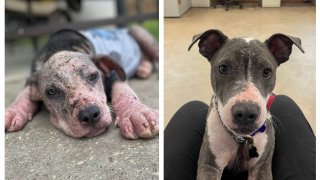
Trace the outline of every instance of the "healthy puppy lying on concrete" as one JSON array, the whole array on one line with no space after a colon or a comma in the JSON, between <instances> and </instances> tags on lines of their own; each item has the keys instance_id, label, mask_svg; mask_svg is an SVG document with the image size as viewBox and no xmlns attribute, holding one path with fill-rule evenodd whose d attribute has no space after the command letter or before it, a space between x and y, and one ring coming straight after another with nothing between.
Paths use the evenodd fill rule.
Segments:
<instances>
[{"instance_id":1,"label":"healthy puppy lying on concrete","mask_svg":"<svg viewBox=\"0 0 320 180\"><path fill-rule=\"evenodd\" d=\"M212 179L220 179L225 168L230 169L236 172L248 171L248 179L253 180L261 179L266 180L272 179L271 165L275 142L274 131L270 114L268 113L268 109L274 98L272 94L275 84L277 67L288 60L294 43L303 53L300 39L282 34L274 34L270 38L263 42L249 38L238 38L230 39L218 30L209 30L201 34L194 36L189 49L199 40L198 46L200 54L207 58L211 65L211 83L214 93L208 113L206 128L200 153L198 163L197 179L203 180Z\"/></svg>"},{"instance_id":2,"label":"healthy puppy lying on concrete","mask_svg":"<svg viewBox=\"0 0 320 180\"><path fill-rule=\"evenodd\" d=\"M147 77L151 72L152 68L150 60L158 61L158 44L147 31L136 25L131 28L127 29L104 31L96 30L80 32L69 30L63 30L54 34L36 56L33 62L30 76L27 80L25 87L12 104L5 110L5 127L6 131L17 131L23 128L36 112L40 103L42 100L50 112L50 120L53 125L64 132L68 135L76 138L97 136L106 130L112 120L111 112L107 104L107 95L112 101L113 109L116 115L115 122L124 137L131 139L144 138L151 138L158 134L158 110L150 108L140 102L137 96L125 81L128 76L132 76L136 73L143 78Z\"/></svg>"}]
</instances>

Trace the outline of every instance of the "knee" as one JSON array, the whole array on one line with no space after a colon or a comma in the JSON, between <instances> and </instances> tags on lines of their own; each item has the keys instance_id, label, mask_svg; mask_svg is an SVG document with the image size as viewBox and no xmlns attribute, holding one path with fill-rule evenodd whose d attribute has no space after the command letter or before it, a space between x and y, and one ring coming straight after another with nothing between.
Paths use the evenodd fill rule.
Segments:
<instances>
[{"instance_id":1,"label":"knee","mask_svg":"<svg viewBox=\"0 0 320 180\"><path fill-rule=\"evenodd\" d=\"M192 111L199 109L208 109L208 105L203 102L195 100L193 101L188 102L182 106L179 110L185 110L183 109L194 110Z\"/></svg>"},{"instance_id":2,"label":"knee","mask_svg":"<svg viewBox=\"0 0 320 180\"><path fill-rule=\"evenodd\" d=\"M288 107L292 108L296 108L300 109L293 99L292 99L289 97L285 95L276 95L275 101L274 102L271 106L272 109L282 107L279 109L282 109Z\"/></svg>"},{"instance_id":3,"label":"knee","mask_svg":"<svg viewBox=\"0 0 320 180\"><path fill-rule=\"evenodd\" d=\"M208 105L200 101L190 101L182 106L174 115L171 119L169 124L173 125L174 124L181 124L178 126L197 126L200 124L202 127L205 123L206 117L208 109Z\"/></svg>"},{"instance_id":4,"label":"knee","mask_svg":"<svg viewBox=\"0 0 320 180\"><path fill-rule=\"evenodd\" d=\"M208 105L203 102L199 101L190 101L182 106L177 112L178 113L182 113L182 114L190 117L190 119L197 119L201 118L206 117L208 109Z\"/></svg>"}]
</instances>

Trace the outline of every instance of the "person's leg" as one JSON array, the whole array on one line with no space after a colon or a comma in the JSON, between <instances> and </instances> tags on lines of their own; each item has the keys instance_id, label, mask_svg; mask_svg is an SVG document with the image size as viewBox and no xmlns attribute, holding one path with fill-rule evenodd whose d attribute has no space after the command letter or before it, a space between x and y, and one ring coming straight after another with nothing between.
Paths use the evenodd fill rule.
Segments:
<instances>
[{"instance_id":1,"label":"person's leg","mask_svg":"<svg viewBox=\"0 0 320 180\"><path fill-rule=\"evenodd\" d=\"M273 117L272 119L274 123L276 134L275 133L276 139L275 148L272 165L272 171L274 180L299 180L306 179L310 180L315 179L315 164L316 159L315 150L315 137L313 132L303 113L294 101L288 97L281 95L277 95L275 100L271 107L270 111Z\"/></svg>"},{"instance_id":2,"label":"person's leg","mask_svg":"<svg viewBox=\"0 0 320 180\"><path fill-rule=\"evenodd\" d=\"M288 96L277 95L270 111L273 116L274 125L276 130L276 142L272 168L273 176L275 180L296 179L315 179L315 137L310 126L299 107ZM190 102L179 109L173 117L165 130L164 135L164 176L166 180L175 179L196 179L197 163L200 149L205 128L207 110L208 106L200 102ZM223 179L228 179L228 173L224 173Z\"/></svg>"},{"instance_id":3,"label":"person's leg","mask_svg":"<svg viewBox=\"0 0 320 180\"><path fill-rule=\"evenodd\" d=\"M169 123L165 129L164 134L164 180L177 180L181 179L185 180L192 179L192 180L196 179L197 169L197 164L200 150L205 129L206 119L208 109L208 105L198 101L193 101L186 104L179 109L172 118Z\"/></svg>"}]
</instances>

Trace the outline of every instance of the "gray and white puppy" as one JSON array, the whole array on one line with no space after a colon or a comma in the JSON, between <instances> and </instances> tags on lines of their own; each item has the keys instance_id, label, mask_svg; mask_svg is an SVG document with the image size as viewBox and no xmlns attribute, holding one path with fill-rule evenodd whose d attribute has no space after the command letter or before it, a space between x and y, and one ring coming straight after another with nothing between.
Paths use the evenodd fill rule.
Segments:
<instances>
[{"instance_id":1,"label":"gray and white puppy","mask_svg":"<svg viewBox=\"0 0 320 180\"><path fill-rule=\"evenodd\" d=\"M274 129L272 124L271 117L266 107L269 99L275 86L277 67L288 60L292 50L293 43L303 52L300 39L282 34L274 34L270 38L263 42L249 38L236 38L230 39L219 30L208 30L203 33L194 36L188 50L198 41L199 51L201 55L208 59L211 65L211 83L214 93L208 113L206 128L200 153L198 163L197 179L201 180L212 179L220 179L225 168L239 172L248 171L248 179L252 180L255 179L272 179L271 165L275 142Z\"/></svg>"}]
</instances>

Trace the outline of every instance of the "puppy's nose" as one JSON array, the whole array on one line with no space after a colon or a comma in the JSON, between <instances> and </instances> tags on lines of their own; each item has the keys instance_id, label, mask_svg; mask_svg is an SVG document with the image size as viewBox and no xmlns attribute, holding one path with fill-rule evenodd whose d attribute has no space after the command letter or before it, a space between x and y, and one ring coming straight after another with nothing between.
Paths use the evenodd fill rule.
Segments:
<instances>
[{"instance_id":1,"label":"puppy's nose","mask_svg":"<svg viewBox=\"0 0 320 180\"><path fill-rule=\"evenodd\" d=\"M100 119L100 110L97 106L93 105L89 106L88 106L80 111L78 115L79 120L84 124L89 125L93 125L97 123Z\"/></svg>"},{"instance_id":2,"label":"puppy's nose","mask_svg":"<svg viewBox=\"0 0 320 180\"><path fill-rule=\"evenodd\" d=\"M231 111L232 111L233 118L235 122L240 124L245 125L252 123L257 119L260 114L260 110L259 106L255 103L251 102L238 102L233 106Z\"/></svg>"}]
</instances>

